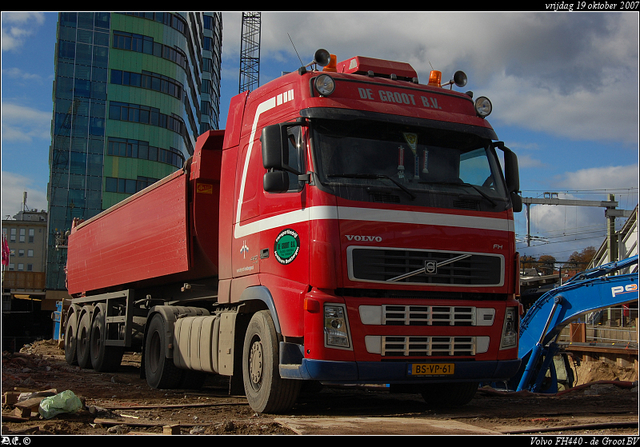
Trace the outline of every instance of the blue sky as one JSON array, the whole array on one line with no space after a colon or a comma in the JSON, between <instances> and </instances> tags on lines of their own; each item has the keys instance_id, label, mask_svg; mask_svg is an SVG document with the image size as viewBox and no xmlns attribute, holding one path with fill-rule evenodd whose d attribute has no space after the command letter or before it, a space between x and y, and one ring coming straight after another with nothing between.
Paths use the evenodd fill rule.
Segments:
<instances>
[{"instance_id":1,"label":"blue sky","mask_svg":"<svg viewBox=\"0 0 640 447\"><path fill-rule=\"evenodd\" d=\"M445 79L457 70L466 71L469 81L464 89L491 98L494 110L489 119L500 139L519 155L523 197L542 197L545 192L557 192L562 199L606 200L608 192L615 194L621 209L633 209L638 201L638 13L568 13L412 12L262 13L261 85L301 65L289 35L304 64L310 62L316 49L325 48L336 55L339 61L357 55L410 62L425 83L431 66L441 71ZM23 190L28 192L27 207L46 210L52 93L57 12L2 13L2 217L19 212ZM561 260L589 245L599 246L606 232L603 208L552 206L531 206L531 234L539 238L533 247L518 243L519 252L535 256L550 254ZM223 13L223 41L221 127L225 126L229 98L238 93L238 82L241 12ZM516 217L517 240L523 240L526 234L525 212Z\"/></svg>"}]
</instances>

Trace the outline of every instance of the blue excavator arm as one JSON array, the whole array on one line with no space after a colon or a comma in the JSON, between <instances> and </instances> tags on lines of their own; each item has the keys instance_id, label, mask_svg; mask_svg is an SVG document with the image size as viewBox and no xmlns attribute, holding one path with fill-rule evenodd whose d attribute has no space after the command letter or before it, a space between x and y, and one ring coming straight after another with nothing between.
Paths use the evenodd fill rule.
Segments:
<instances>
[{"instance_id":1,"label":"blue excavator arm","mask_svg":"<svg viewBox=\"0 0 640 447\"><path fill-rule=\"evenodd\" d=\"M550 367L554 355L559 349L555 341L561 330L572 320L581 314L616 305L637 301L638 297L638 272L610 276L606 276L638 263L638 255L630 258L598 267L578 274L563 285L548 292L537 300L522 319L519 342L519 356L522 360L521 369L515 377L510 380L511 387L517 384L516 391L525 390L536 392L540 391L540 385Z\"/></svg>"}]
</instances>

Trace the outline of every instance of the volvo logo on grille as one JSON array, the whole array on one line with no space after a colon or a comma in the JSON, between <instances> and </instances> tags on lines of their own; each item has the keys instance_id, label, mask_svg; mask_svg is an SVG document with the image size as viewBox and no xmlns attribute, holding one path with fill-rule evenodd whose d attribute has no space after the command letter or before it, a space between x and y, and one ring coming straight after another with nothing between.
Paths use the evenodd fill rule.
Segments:
<instances>
[{"instance_id":1,"label":"volvo logo on grille","mask_svg":"<svg viewBox=\"0 0 640 447\"><path fill-rule=\"evenodd\" d=\"M438 264L437 266L437 261L429 260L425 260L424 264L425 264L424 270L425 274L430 275L432 275L437 274L437 270Z\"/></svg>"}]
</instances>

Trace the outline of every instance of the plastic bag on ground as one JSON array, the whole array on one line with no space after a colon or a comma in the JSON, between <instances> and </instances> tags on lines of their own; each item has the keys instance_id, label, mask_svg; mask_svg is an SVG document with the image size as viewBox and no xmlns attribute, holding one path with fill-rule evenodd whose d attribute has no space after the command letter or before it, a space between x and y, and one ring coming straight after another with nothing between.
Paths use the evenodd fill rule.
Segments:
<instances>
[{"instance_id":1,"label":"plastic bag on ground","mask_svg":"<svg viewBox=\"0 0 640 447\"><path fill-rule=\"evenodd\" d=\"M61 413L73 413L84 407L81 401L71 390L67 390L53 396L47 397L41 401L38 411L41 416L46 419L49 419Z\"/></svg>"}]
</instances>

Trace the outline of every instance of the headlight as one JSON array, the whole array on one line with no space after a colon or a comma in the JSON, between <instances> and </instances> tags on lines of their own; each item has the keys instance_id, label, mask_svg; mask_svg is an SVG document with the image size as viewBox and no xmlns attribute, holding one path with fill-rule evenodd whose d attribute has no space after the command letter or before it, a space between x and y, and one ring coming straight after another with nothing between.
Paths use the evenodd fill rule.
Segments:
<instances>
[{"instance_id":1,"label":"headlight","mask_svg":"<svg viewBox=\"0 0 640 447\"><path fill-rule=\"evenodd\" d=\"M350 349L351 347L347 317L346 316L346 309L344 305L336 304L325 304L324 309L324 324L325 346L330 347Z\"/></svg>"},{"instance_id":2,"label":"headlight","mask_svg":"<svg viewBox=\"0 0 640 447\"><path fill-rule=\"evenodd\" d=\"M332 94L335 89L335 81L329 75L323 74L318 76L315 80L314 84L316 89L320 95L325 96Z\"/></svg>"},{"instance_id":3,"label":"headlight","mask_svg":"<svg viewBox=\"0 0 640 447\"><path fill-rule=\"evenodd\" d=\"M484 96L478 97L475 101L475 109L477 113L480 117L484 118L490 114L492 110L492 105L490 100Z\"/></svg>"},{"instance_id":4,"label":"headlight","mask_svg":"<svg viewBox=\"0 0 640 447\"><path fill-rule=\"evenodd\" d=\"M507 307L505 312L505 316L502 333L500 349L508 349L517 347L518 340L519 336L518 331L518 316L516 307Z\"/></svg>"}]
</instances>

